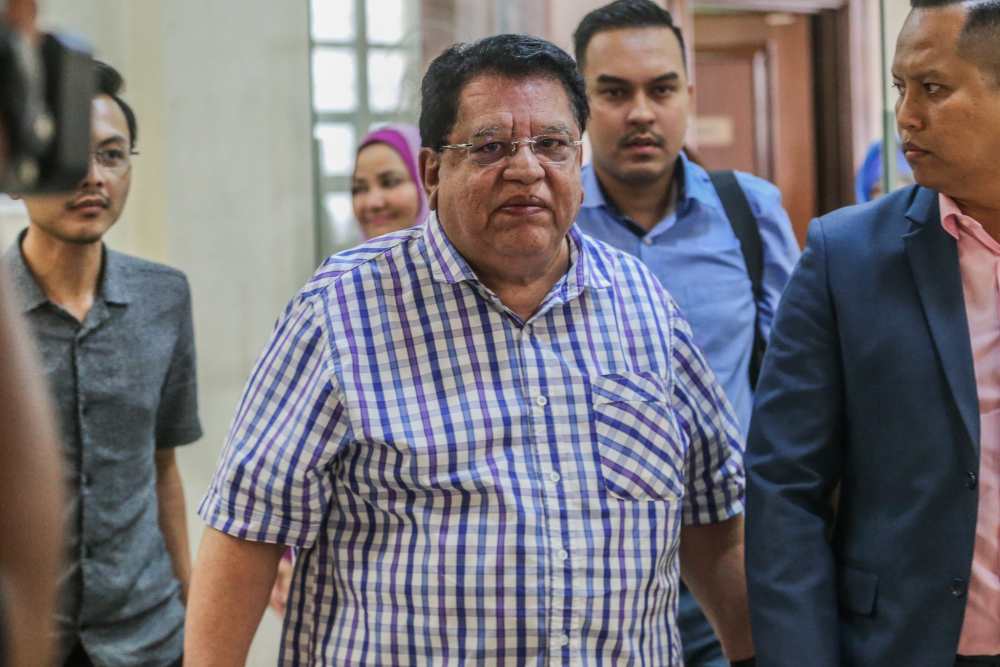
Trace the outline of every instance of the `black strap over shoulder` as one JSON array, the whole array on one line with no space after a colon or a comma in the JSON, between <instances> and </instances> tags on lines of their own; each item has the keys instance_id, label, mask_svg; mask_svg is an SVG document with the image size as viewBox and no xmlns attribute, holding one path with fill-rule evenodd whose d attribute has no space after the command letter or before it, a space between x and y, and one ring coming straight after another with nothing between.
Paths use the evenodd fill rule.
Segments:
<instances>
[{"instance_id":1,"label":"black strap over shoulder","mask_svg":"<svg viewBox=\"0 0 1000 667\"><path fill-rule=\"evenodd\" d=\"M763 246L757 222L746 196L733 171L716 171L709 174L712 182L721 200L727 216L740 245L753 290L755 309L754 339L749 371L751 387L756 387L766 343L761 331L759 305L763 297L762 279L764 262L763 257Z\"/></svg>"}]
</instances>

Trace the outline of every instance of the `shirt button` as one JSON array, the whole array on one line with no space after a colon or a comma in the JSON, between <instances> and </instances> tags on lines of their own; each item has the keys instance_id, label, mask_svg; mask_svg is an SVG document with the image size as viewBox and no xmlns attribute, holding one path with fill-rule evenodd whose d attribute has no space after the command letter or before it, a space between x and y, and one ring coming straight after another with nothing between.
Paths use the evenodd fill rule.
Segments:
<instances>
[{"instance_id":1,"label":"shirt button","mask_svg":"<svg viewBox=\"0 0 1000 667\"><path fill-rule=\"evenodd\" d=\"M653 240L652 238L647 236L648 237L643 238L643 243L648 246L652 245L653 244Z\"/></svg>"},{"instance_id":2,"label":"shirt button","mask_svg":"<svg viewBox=\"0 0 1000 667\"><path fill-rule=\"evenodd\" d=\"M974 490L977 486L977 475L974 471L967 472L967 478L966 485L969 490Z\"/></svg>"},{"instance_id":3,"label":"shirt button","mask_svg":"<svg viewBox=\"0 0 1000 667\"><path fill-rule=\"evenodd\" d=\"M559 473L554 471L549 474L549 478L553 483L557 483L560 481L561 477Z\"/></svg>"},{"instance_id":4,"label":"shirt button","mask_svg":"<svg viewBox=\"0 0 1000 667\"><path fill-rule=\"evenodd\" d=\"M563 634L558 637L557 638L556 642L558 646L562 647L568 645L570 640L567 634Z\"/></svg>"},{"instance_id":5,"label":"shirt button","mask_svg":"<svg viewBox=\"0 0 1000 667\"><path fill-rule=\"evenodd\" d=\"M560 561L564 561L568 560L569 556L569 552L564 549L560 549L557 553L558 558Z\"/></svg>"},{"instance_id":6,"label":"shirt button","mask_svg":"<svg viewBox=\"0 0 1000 667\"><path fill-rule=\"evenodd\" d=\"M536 404L540 407L544 407L547 405L548 401L547 397L543 395L538 395L535 400Z\"/></svg>"},{"instance_id":7,"label":"shirt button","mask_svg":"<svg viewBox=\"0 0 1000 667\"><path fill-rule=\"evenodd\" d=\"M966 589L966 583L964 579L960 578L953 578L951 585L951 592L954 597L959 598L965 595Z\"/></svg>"}]
</instances>

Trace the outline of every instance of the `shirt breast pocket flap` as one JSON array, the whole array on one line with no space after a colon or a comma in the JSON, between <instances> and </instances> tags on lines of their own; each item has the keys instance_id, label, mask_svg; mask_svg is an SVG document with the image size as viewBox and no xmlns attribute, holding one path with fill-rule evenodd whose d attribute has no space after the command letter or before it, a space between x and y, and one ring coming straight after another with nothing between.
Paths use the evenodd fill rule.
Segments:
<instances>
[{"instance_id":1,"label":"shirt breast pocket flap","mask_svg":"<svg viewBox=\"0 0 1000 667\"><path fill-rule=\"evenodd\" d=\"M650 374L617 373L604 375L592 380L592 404L602 486L607 494L617 499L631 501L678 501L683 494L682 462L684 458L675 420L671 411L664 380Z\"/></svg>"}]
</instances>

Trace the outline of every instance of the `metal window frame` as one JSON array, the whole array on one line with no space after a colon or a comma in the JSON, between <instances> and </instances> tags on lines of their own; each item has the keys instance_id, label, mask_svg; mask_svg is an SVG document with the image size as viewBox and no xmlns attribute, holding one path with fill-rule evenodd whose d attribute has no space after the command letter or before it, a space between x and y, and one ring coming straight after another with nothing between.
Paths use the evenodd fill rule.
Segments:
<instances>
[{"instance_id":1,"label":"metal window frame","mask_svg":"<svg viewBox=\"0 0 1000 667\"><path fill-rule=\"evenodd\" d=\"M403 119L412 120L412 112L417 110L405 108L387 112L373 111L370 106L369 92L368 59L371 52L380 50L393 51L399 50L408 51L413 63L420 63L422 36L419 29L421 24L421 9L419 0L403 0L408 24L401 41L394 43L370 42L368 35L367 3L374 0L354 0L354 37L350 40L329 40L313 38L314 19L311 0L306 0L308 4L309 64L312 157L314 186L314 245L317 264L330 253L347 247L343 240L329 239L325 229L325 195L333 193L350 193L351 178L349 174L329 175L323 173L321 147L314 131L320 124L339 123L353 125L356 141L365 135L372 124L397 121ZM317 111L314 98L315 76L313 69L313 55L318 48L351 48L355 56L355 73L357 105L353 111L343 112ZM414 34L418 39L410 39Z\"/></svg>"}]
</instances>

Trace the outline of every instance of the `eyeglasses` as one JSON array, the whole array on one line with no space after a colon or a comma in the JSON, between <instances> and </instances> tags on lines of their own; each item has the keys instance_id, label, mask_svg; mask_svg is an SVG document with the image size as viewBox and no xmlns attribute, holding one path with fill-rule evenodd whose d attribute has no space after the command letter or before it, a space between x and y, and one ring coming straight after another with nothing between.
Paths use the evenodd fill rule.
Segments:
<instances>
[{"instance_id":1,"label":"eyeglasses","mask_svg":"<svg viewBox=\"0 0 1000 667\"><path fill-rule=\"evenodd\" d=\"M93 150L91 153L97 165L113 173L118 174L125 172L129 167L131 162L130 157L131 156L140 154L136 151L119 148L112 147Z\"/></svg>"},{"instance_id":2,"label":"eyeglasses","mask_svg":"<svg viewBox=\"0 0 1000 667\"><path fill-rule=\"evenodd\" d=\"M572 140L565 136L554 134L544 134L518 140L503 140L492 138L482 138L467 143L442 145L440 150L466 150L468 158L474 163L480 166L487 166L497 163L506 158L514 156L522 145L527 145L540 162L558 165L571 161L575 157L578 147L584 143L580 140Z\"/></svg>"}]
</instances>

